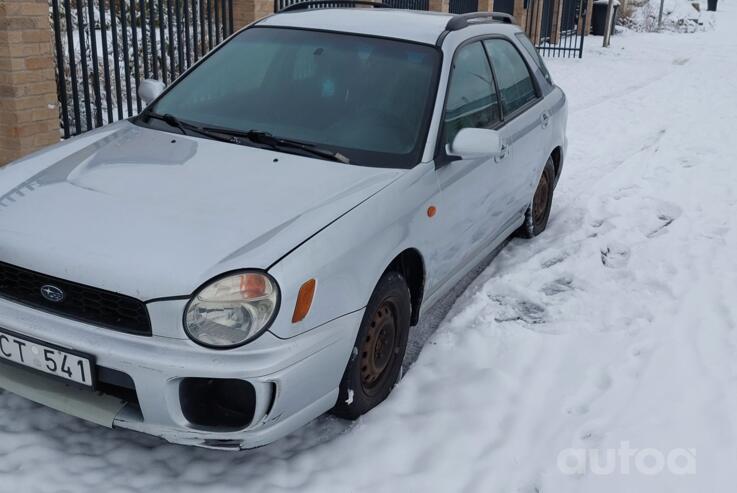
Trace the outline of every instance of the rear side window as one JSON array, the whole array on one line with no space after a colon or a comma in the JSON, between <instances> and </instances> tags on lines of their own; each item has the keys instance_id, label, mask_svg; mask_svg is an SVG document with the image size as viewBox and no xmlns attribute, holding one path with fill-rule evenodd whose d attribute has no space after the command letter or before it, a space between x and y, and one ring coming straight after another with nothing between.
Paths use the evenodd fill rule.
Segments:
<instances>
[{"instance_id":1,"label":"rear side window","mask_svg":"<svg viewBox=\"0 0 737 493\"><path fill-rule=\"evenodd\" d=\"M547 81L552 85L552 78L541 57L531 41L525 33L517 33L516 36L522 45L525 50L529 53L532 58L536 63L541 72Z\"/></svg>"},{"instance_id":2,"label":"rear side window","mask_svg":"<svg viewBox=\"0 0 737 493\"><path fill-rule=\"evenodd\" d=\"M535 88L528 67L517 49L508 41L501 39L491 39L484 42L492 62L500 92L502 105L505 115L512 113L537 98Z\"/></svg>"},{"instance_id":3,"label":"rear side window","mask_svg":"<svg viewBox=\"0 0 737 493\"><path fill-rule=\"evenodd\" d=\"M480 42L476 42L460 48L454 59L453 68L448 93L444 122L445 142L450 143L462 128L489 128L500 121L500 111L492 74L485 52Z\"/></svg>"}]
</instances>

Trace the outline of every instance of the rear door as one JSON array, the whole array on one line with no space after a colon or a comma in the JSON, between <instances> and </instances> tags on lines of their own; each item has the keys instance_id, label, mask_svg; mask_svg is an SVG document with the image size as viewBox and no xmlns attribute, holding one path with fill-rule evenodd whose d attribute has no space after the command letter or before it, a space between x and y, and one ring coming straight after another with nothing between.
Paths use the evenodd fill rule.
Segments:
<instances>
[{"instance_id":1,"label":"rear door","mask_svg":"<svg viewBox=\"0 0 737 493\"><path fill-rule=\"evenodd\" d=\"M505 37L496 37L484 40L485 47L490 59L498 89L502 112L503 125L500 129L503 139L509 147L509 156L504 161L505 187L503 201L498 205L502 209L499 213L513 220L526 210L529 205L547 159L546 153L551 131L549 113L545 108L540 88L534 81L530 68L517 47Z\"/></svg>"}]
</instances>

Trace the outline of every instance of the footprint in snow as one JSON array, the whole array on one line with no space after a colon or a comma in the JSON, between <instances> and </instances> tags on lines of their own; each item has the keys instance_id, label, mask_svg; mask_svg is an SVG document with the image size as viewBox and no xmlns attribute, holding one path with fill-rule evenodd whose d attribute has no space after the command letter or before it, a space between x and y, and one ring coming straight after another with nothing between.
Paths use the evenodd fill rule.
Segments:
<instances>
[{"instance_id":1,"label":"footprint in snow","mask_svg":"<svg viewBox=\"0 0 737 493\"><path fill-rule=\"evenodd\" d=\"M661 224L656 228L646 235L649 239L660 235L664 233L667 227L671 225L675 220L676 218L666 214L659 214L657 217Z\"/></svg>"},{"instance_id":2,"label":"footprint in snow","mask_svg":"<svg viewBox=\"0 0 737 493\"><path fill-rule=\"evenodd\" d=\"M628 357L626 362L620 367L623 373L633 378L639 378L650 360L650 356L656 347L652 341L642 341L631 346L628 351Z\"/></svg>"},{"instance_id":3,"label":"footprint in snow","mask_svg":"<svg viewBox=\"0 0 737 493\"><path fill-rule=\"evenodd\" d=\"M682 215L682 209L678 206L668 202L663 202L658 205L656 216L658 222L654 225L650 224L650 230L646 236L650 239L666 232L666 229L677 219Z\"/></svg>"},{"instance_id":4,"label":"footprint in snow","mask_svg":"<svg viewBox=\"0 0 737 493\"><path fill-rule=\"evenodd\" d=\"M587 238L594 238L605 235L613 230L617 226L612 222L613 216L609 216L605 218L601 218L593 219L589 224L589 228L590 232L588 233Z\"/></svg>"},{"instance_id":5,"label":"footprint in snow","mask_svg":"<svg viewBox=\"0 0 737 493\"><path fill-rule=\"evenodd\" d=\"M641 188L639 185L630 185L618 188L616 192L611 195L612 200L617 201L623 200L635 196L639 196Z\"/></svg>"},{"instance_id":6,"label":"footprint in snow","mask_svg":"<svg viewBox=\"0 0 737 493\"><path fill-rule=\"evenodd\" d=\"M601 250L601 261L604 266L610 268L622 268L626 266L629 260L631 252L630 248L625 245L614 243L610 243L606 248Z\"/></svg>"},{"instance_id":7,"label":"footprint in snow","mask_svg":"<svg viewBox=\"0 0 737 493\"><path fill-rule=\"evenodd\" d=\"M552 252L545 252L546 256L540 263L541 268L548 269L556 265L560 264L569 259L575 258L575 256L581 248L579 244L565 245L562 249L554 248Z\"/></svg>"},{"instance_id":8,"label":"footprint in snow","mask_svg":"<svg viewBox=\"0 0 737 493\"><path fill-rule=\"evenodd\" d=\"M540 479L535 479L529 481L525 484L521 486L517 489L517 493L542 493L542 488L540 485Z\"/></svg>"},{"instance_id":9,"label":"footprint in snow","mask_svg":"<svg viewBox=\"0 0 737 493\"><path fill-rule=\"evenodd\" d=\"M606 429L606 425L601 419L592 419L581 426L575 434L575 438L579 444L583 444L585 448L597 448L605 438L606 434L602 429Z\"/></svg>"},{"instance_id":10,"label":"footprint in snow","mask_svg":"<svg viewBox=\"0 0 737 493\"><path fill-rule=\"evenodd\" d=\"M560 253L560 254L550 258L541 262L541 267L545 269L549 268L562 262L567 258L568 258L568 254L564 252Z\"/></svg>"},{"instance_id":11,"label":"footprint in snow","mask_svg":"<svg viewBox=\"0 0 737 493\"><path fill-rule=\"evenodd\" d=\"M600 232L599 230L601 229L605 222L605 220L603 219L596 219L590 223L590 228L591 232L587 234L587 238L595 238L599 236Z\"/></svg>"},{"instance_id":12,"label":"footprint in snow","mask_svg":"<svg viewBox=\"0 0 737 493\"><path fill-rule=\"evenodd\" d=\"M613 378L607 369L604 368L590 374L583 386L570 401L568 405L564 407L564 412L569 415L584 415L589 413L591 406L607 393L614 383Z\"/></svg>"},{"instance_id":13,"label":"footprint in snow","mask_svg":"<svg viewBox=\"0 0 737 493\"><path fill-rule=\"evenodd\" d=\"M574 288L573 283L573 279L567 276L556 279L542 287L542 292L548 296L552 296L573 290Z\"/></svg>"},{"instance_id":14,"label":"footprint in snow","mask_svg":"<svg viewBox=\"0 0 737 493\"><path fill-rule=\"evenodd\" d=\"M520 321L529 324L538 324L545 323L544 315L546 311L545 307L530 300L519 299L511 296L496 295L490 297L492 301L500 305L500 312L496 315L494 320L497 322Z\"/></svg>"}]
</instances>

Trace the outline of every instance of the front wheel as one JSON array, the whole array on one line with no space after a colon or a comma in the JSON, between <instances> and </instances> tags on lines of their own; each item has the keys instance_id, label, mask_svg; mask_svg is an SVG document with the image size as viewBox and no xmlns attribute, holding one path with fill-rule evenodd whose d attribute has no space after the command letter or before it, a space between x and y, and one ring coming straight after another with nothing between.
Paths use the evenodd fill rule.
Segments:
<instances>
[{"instance_id":1,"label":"front wheel","mask_svg":"<svg viewBox=\"0 0 737 493\"><path fill-rule=\"evenodd\" d=\"M380 280L375 289L367 306L350 359L341 382L338 401L332 412L341 418L356 419L382 402L389 394L395 385L399 377L406 348L410 323L411 306L409 289L401 274L394 272L387 272Z\"/></svg>"},{"instance_id":2,"label":"front wheel","mask_svg":"<svg viewBox=\"0 0 737 493\"><path fill-rule=\"evenodd\" d=\"M532 202L525 215L525 221L517 232L519 236L526 238L532 238L542 233L546 228L549 219L552 203L555 181L555 168L552 158L548 158L534 195Z\"/></svg>"}]
</instances>

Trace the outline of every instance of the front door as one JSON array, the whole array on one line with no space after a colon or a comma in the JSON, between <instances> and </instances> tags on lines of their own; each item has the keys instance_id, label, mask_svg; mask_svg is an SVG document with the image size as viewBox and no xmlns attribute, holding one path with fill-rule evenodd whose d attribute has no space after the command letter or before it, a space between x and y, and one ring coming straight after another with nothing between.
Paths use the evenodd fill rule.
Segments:
<instances>
[{"instance_id":1,"label":"front door","mask_svg":"<svg viewBox=\"0 0 737 493\"><path fill-rule=\"evenodd\" d=\"M456 279L471 267L470 263L476 258L481 250L488 245L489 237L501 228L505 220L499 213L498 203L503 199L506 187L504 173L499 173L507 164L504 159L494 158L490 156L470 159L442 160L438 163L437 176L441 192L437 218L442 224L443 236L438 238L440 258L436 258L438 289ZM451 142L462 128L496 128L501 122L500 107L488 58L481 41L462 46L455 54L448 92L441 137L441 144L444 150Z\"/></svg>"}]
</instances>

